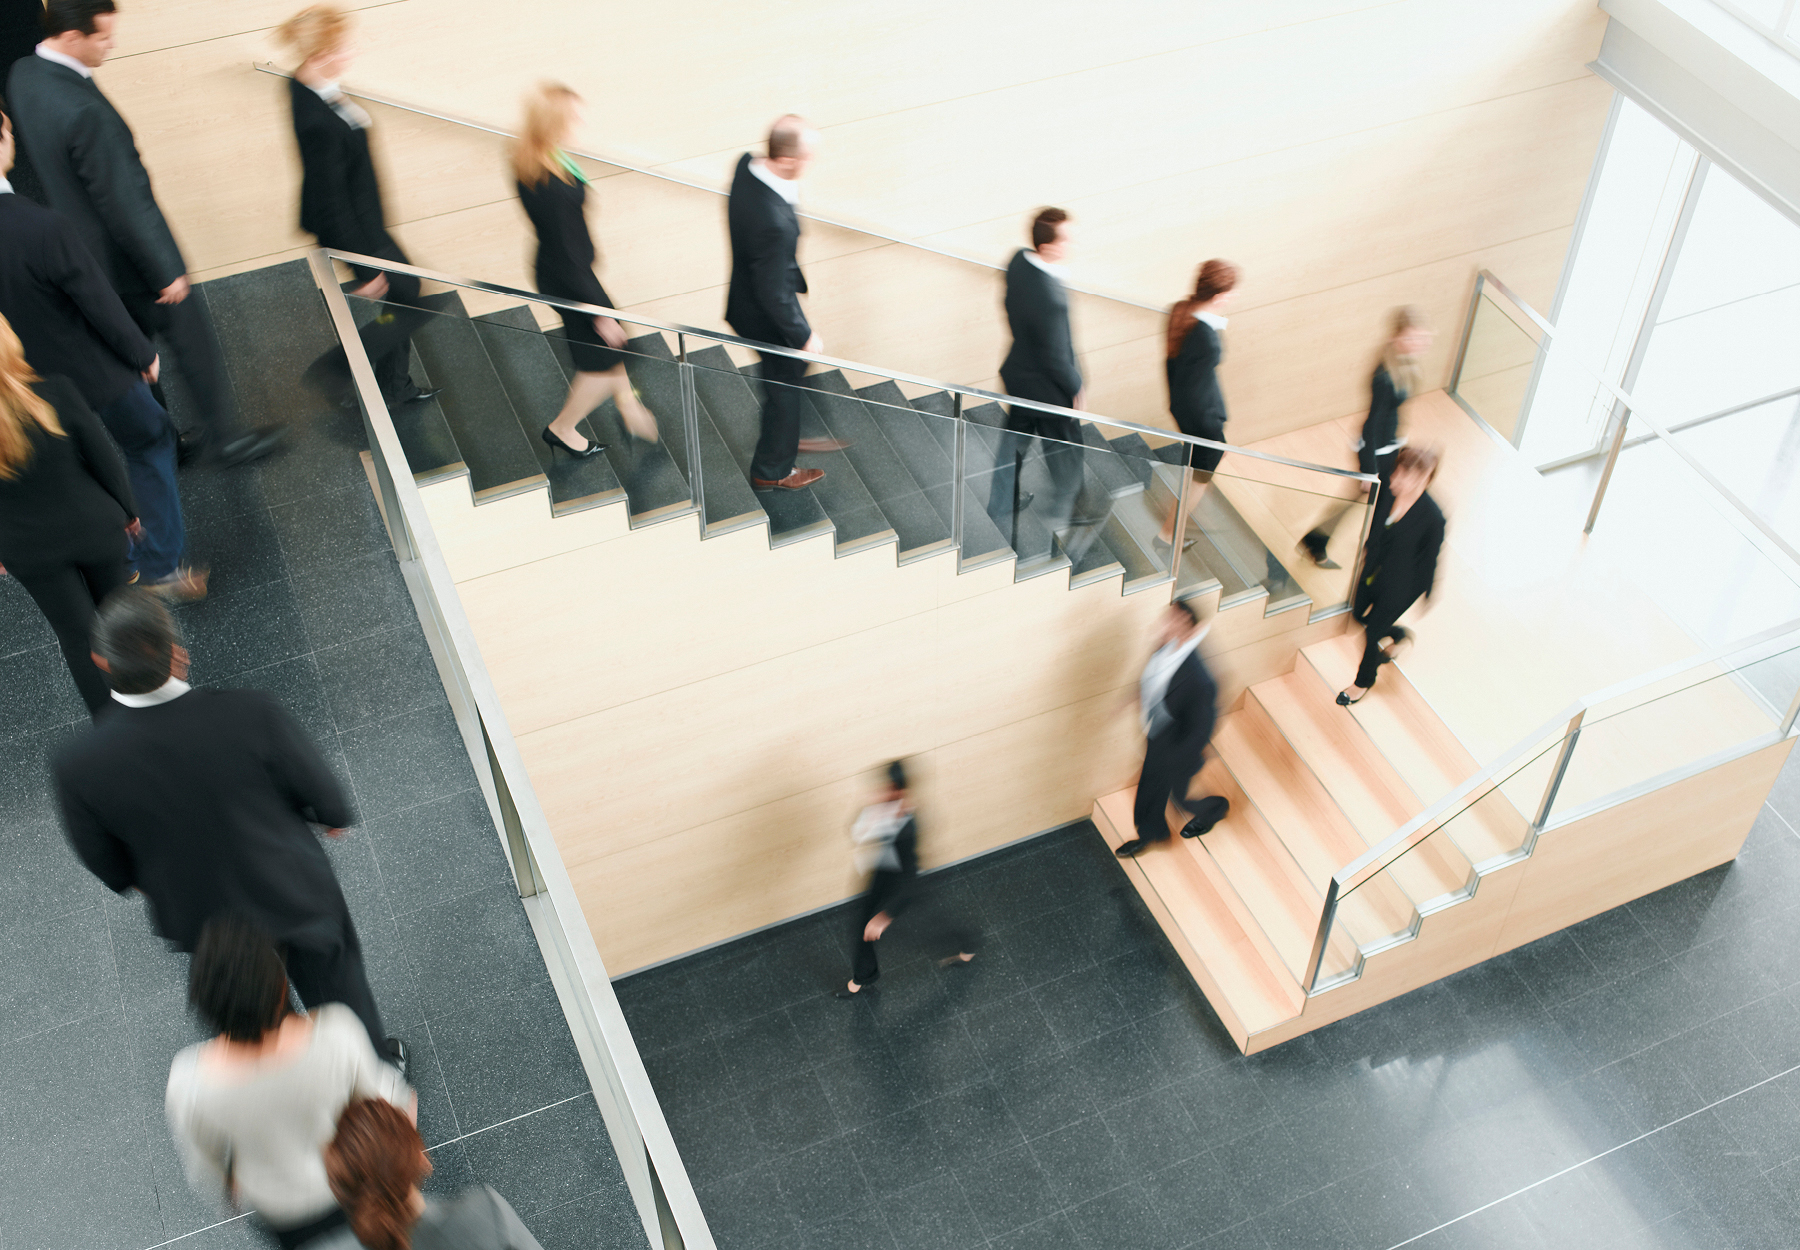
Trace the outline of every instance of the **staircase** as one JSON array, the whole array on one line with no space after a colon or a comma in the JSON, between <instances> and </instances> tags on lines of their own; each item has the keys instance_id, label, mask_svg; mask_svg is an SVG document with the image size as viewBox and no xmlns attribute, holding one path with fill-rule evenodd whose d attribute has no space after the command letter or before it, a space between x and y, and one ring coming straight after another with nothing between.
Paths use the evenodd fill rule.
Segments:
<instances>
[{"instance_id":1,"label":"staircase","mask_svg":"<svg viewBox=\"0 0 1800 1250\"><path fill-rule=\"evenodd\" d=\"M1247 1053L1263 1048L1257 1038L1297 1019L1306 1003L1305 979L1330 877L1475 772L1477 765L1394 664L1367 697L1348 710L1336 705L1335 694L1351 682L1363 641L1353 630L1301 648L1292 672L1248 687L1237 707L1220 719L1209 758L1193 792L1222 795L1231 801L1230 815L1200 839L1174 838L1122 864L1233 1037ZM1430 836L1341 900L1316 985L1337 985L1360 976L1364 962L1413 938L1423 918L1471 899L1481 866L1507 856L1524 842L1526 819L1496 793L1458 817L1454 829ZM1100 798L1093 819L1110 847L1133 838L1132 789Z\"/></svg>"}]
</instances>

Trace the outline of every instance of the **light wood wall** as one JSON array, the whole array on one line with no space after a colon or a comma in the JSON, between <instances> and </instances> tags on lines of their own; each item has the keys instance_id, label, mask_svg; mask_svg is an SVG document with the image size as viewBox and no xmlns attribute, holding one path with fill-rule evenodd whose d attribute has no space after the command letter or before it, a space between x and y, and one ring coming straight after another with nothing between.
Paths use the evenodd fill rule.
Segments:
<instances>
[{"instance_id":1,"label":"light wood wall","mask_svg":"<svg viewBox=\"0 0 1800 1250\"><path fill-rule=\"evenodd\" d=\"M1079 218L1074 283L1158 307L1179 294L1200 258L1227 255L1245 270L1224 366L1234 441L1247 442L1357 411L1385 309L1403 301L1422 304L1442 329L1434 372L1446 362L1474 270L1487 265L1538 306L1548 305L1611 93L1583 67L1596 53L1605 18L1589 0L1524 0L1497 6L1454 0L1132 0L1105 10L1005 0L978 6L931 0L889 11L811 0L754 10L695 0L641 6L601 0L528 0L501 10L469 0L395 0L357 6L363 54L349 85L510 128L521 89L541 76L568 80L591 101L585 147L715 186L776 113L796 108L823 127L824 151L804 190L809 211L988 262L1004 262L1036 206L1062 202ZM99 78L132 122L193 270L204 277L290 257L305 241L293 225L296 177L281 82L251 70L252 61L287 60L268 35L297 0L143 0L122 14L119 50ZM819 229L809 244L816 319L835 354L973 383L991 383L1002 345L994 275L850 232ZM377 127L393 222L419 263L521 281L526 239L494 138L381 110ZM716 325L723 272L719 207L663 183L621 175L597 187L608 286L626 307ZM1163 414L1158 313L1097 304L1076 311L1097 411L1152 422Z\"/></svg>"}]
</instances>

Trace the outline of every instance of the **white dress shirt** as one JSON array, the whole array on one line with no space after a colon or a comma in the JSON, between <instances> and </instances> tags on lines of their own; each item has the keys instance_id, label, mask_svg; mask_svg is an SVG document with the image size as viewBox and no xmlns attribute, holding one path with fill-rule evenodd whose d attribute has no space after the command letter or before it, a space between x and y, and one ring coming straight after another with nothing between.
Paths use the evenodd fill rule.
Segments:
<instances>
[{"instance_id":1,"label":"white dress shirt","mask_svg":"<svg viewBox=\"0 0 1800 1250\"><path fill-rule=\"evenodd\" d=\"M44 59L70 68L86 79L92 79L92 70L81 62L57 50L50 48L45 43L39 43L35 49L36 55Z\"/></svg>"},{"instance_id":2,"label":"white dress shirt","mask_svg":"<svg viewBox=\"0 0 1800 1250\"><path fill-rule=\"evenodd\" d=\"M139 708L154 706L171 701L189 692L191 688L189 684L171 676L164 684L154 691L138 694L126 694L115 690L111 692L113 699L125 706Z\"/></svg>"},{"instance_id":3,"label":"white dress shirt","mask_svg":"<svg viewBox=\"0 0 1800 1250\"><path fill-rule=\"evenodd\" d=\"M3 176L0 176L0 194L4 194L13 193L13 188L9 180Z\"/></svg>"},{"instance_id":4,"label":"white dress shirt","mask_svg":"<svg viewBox=\"0 0 1800 1250\"><path fill-rule=\"evenodd\" d=\"M1049 262L1041 258L1035 250L1027 249L1024 253L1028 260L1039 268L1059 281L1066 283L1066 267L1060 264Z\"/></svg>"},{"instance_id":5,"label":"white dress shirt","mask_svg":"<svg viewBox=\"0 0 1800 1250\"><path fill-rule=\"evenodd\" d=\"M1198 310L1193 313L1195 320L1205 322L1217 332L1221 332L1226 328L1228 319L1208 311Z\"/></svg>"},{"instance_id":6,"label":"white dress shirt","mask_svg":"<svg viewBox=\"0 0 1800 1250\"><path fill-rule=\"evenodd\" d=\"M772 188L790 205L797 205L799 191L798 180L781 178L767 169L762 158L753 158L750 163L750 168L753 175Z\"/></svg>"},{"instance_id":7,"label":"white dress shirt","mask_svg":"<svg viewBox=\"0 0 1800 1250\"><path fill-rule=\"evenodd\" d=\"M1165 728L1173 720L1163 707L1167 689L1177 669L1196 648L1207 632L1207 627L1195 631L1192 637L1179 644L1164 644L1153 655L1147 664L1140 682L1140 709L1143 729L1147 736L1153 736Z\"/></svg>"},{"instance_id":8,"label":"white dress shirt","mask_svg":"<svg viewBox=\"0 0 1800 1250\"><path fill-rule=\"evenodd\" d=\"M337 81L328 81L309 87L325 102L348 124L355 129L367 129L371 123L370 117L362 108L351 101L344 95Z\"/></svg>"}]
</instances>

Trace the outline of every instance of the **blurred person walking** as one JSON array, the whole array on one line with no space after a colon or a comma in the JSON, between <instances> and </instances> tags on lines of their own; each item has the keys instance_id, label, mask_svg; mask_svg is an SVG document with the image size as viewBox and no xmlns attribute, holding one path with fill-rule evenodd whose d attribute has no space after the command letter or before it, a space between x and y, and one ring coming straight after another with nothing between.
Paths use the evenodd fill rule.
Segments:
<instances>
[{"instance_id":1,"label":"blurred person walking","mask_svg":"<svg viewBox=\"0 0 1800 1250\"><path fill-rule=\"evenodd\" d=\"M287 83L293 126L302 166L299 225L315 236L320 246L408 264L407 257L386 229L379 183L370 151L368 114L343 94L338 81L356 57L349 15L334 5L314 5L299 12L275 30L275 38L302 58ZM411 275L351 266L357 285L349 294L385 303L376 317L361 329L360 337L385 402L391 408L432 398L439 388L419 388L410 375L410 338L432 315L420 306L421 280ZM306 378L342 406L354 406L353 386L344 349L339 345L308 367Z\"/></svg>"},{"instance_id":2,"label":"blurred person walking","mask_svg":"<svg viewBox=\"0 0 1800 1250\"><path fill-rule=\"evenodd\" d=\"M130 586L107 597L92 626L94 663L107 675L118 708L56 754L53 765L65 831L84 866L115 892L136 888L148 898L153 926L175 949L192 952L208 919L237 915L269 934L284 952L288 976L304 1004L343 1003L361 1019L376 1050L405 1071L407 1051L400 1039L385 1037L350 911L312 824L341 837L353 818L349 802L322 757L292 717L268 693L240 690L192 690L188 684L189 658L168 612L155 597Z\"/></svg>"},{"instance_id":3,"label":"blurred person walking","mask_svg":"<svg viewBox=\"0 0 1800 1250\"><path fill-rule=\"evenodd\" d=\"M174 350L174 364L194 396L204 428L187 440L183 460L203 454L233 466L269 455L280 443L280 427L244 428L239 421L217 336L202 299L192 299L186 263L157 203L129 126L91 78L112 50L117 12L113 0L46 0L44 15L45 40L11 69L7 94L50 207L71 221L89 251L99 261L132 318L147 339L161 335Z\"/></svg>"},{"instance_id":4,"label":"blurred person walking","mask_svg":"<svg viewBox=\"0 0 1800 1250\"><path fill-rule=\"evenodd\" d=\"M323 1153L336 1131L339 1114L355 1099L380 1099L404 1121L417 1115L417 1099L397 1070L379 1059L354 1011L330 1002L303 1016L289 1009L289 982L279 953L266 934L237 916L217 916L205 924L189 965L188 1002L216 1037L184 1048L172 1061L165 1094L165 1115L192 1188L231 1209L257 1212L283 1247L299 1246L346 1225L328 1181Z\"/></svg>"},{"instance_id":5,"label":"blurred person walking","mask_svg":"<svg viewBox=\"0 0 1800 1250\"><path fill-rule=\"evenodd\" d=\"M1030 225L1031 247L1017 251L1006 269L1004 306L1012 341L999 373L1008 395L1068 408L1085 409L1083 380L1072 342L1064 267L1073 239L1068 212L1052 207L1041 210ZM1073 526L1096 526L1106 518L1107 505L1090 500L1083 484L1084 452L1079 420L1012 405L998 444L988 509L991 518L1016 551L1016 516L1035 501L1031 493L1020 493L1019 476L1032 445L1040 448L1052 485L1040 508L1045 528L1054 535Z\"/></svg>"},{"instance_id":6,"label":"blurred person walking","mask_svg":"<svg viewBox=\"0 0 1800 1250\"><path fill-rule=\"evenodd\" d=\"M1376 500L1352 613L1365 629L1365 649L1352 685L1337 695L1336 703L1346 707L1360 701L1375 682L1379 666L1394 659L1394 649L1383 644L1390 642L1396 647L1410 638L1410 632L1396 622L1421 597L1428 600L1434 588L1439 556L1445 533L1445 517L1427 490L1438 468L1439 456L1436 449L1409 444L1397 450L1387 484Z\"/></svg>"},{"instance_id":7,"label":"blurred person walking","mask_svg":"<svg viewBox=\"0 0 1800 1250\"><path fill-rule=\"evenodd\" d=\"M543 1250L508 1203L490 1187L477 1185L448 1202L425 1198L419 1187L434 1170L415 1125L389 1102L359 1099L345 1107L323 1156L326 1175L349 1226L304 1244L310 1250Z\"/></svg>"},{"instance_id":8,"label":"blurred person walking","mask_svg":"<svg viewBox=\"0 0 1800 1250\"><path fill-rule=\"evenodd\" d=\"M806 319L798 297L809 290L796 257L801 230L797 211L798 183L814 160L819 136L803 118L790 114L777 119L769 132L765 157L744 153L737 162L728 202L728 230L733 258L724 319L740 337L820 354L825 346ZM797 453L839 451L847 444L831 438L801 439L800 432L802 398L797 390L806 373L806 362L773 353L760 354L764 393L760 436L749 469L755 491L800 490L823 479L823 469L795 467Z\"/></svg>"},{"instance_id":9,"label":"blurred person walking","mask_svg":"<svg viewBox=\"0 0 1800 1250\"><path fill-rule=\"evenodd\" d=\"M858 817L852 831L857 868L869 876L869 884L859 906L853 940L858 945L847 987L834 991L836 998L848 999L870 990L881 975L875 946L916 899L919 871L916 811L910 795L905 761L893 760L884 769L884 785ZM956 967L974 960L975 935L960 927L952 925L944 935L932 934L930 938L956 950L938 960L939 967Z\"/></svg>"},{"instance_id":10,"label":"blurred person walking","mask_svg":"<svg viewBox=\"0 0 1800 1250\"><path fill-rule=\"evenodd\" d=\"M177 484L177 434L167 414L153 397L148 383L158 376L159 360L151 344L134 323L72 225L61 216L11 192L4 175L11 167L15 144L10 119L0 111L0 311L21 342L25 360L39 376L68 378L123 453L142 528L134 533L130 561L141 585L173 599L194 599L206 594L207 574L182 564L185 531Z\"/></svg>"},{"instance_id":11,"label":"blurred person walking","mask_svg":"<svg viewBox=\"0 0 1800 1250\"><path fill-rule=\"evenodd\" d=\"M1227 325L1226 310L1234 300L1240 271L1230 262L1216 258L1205 261L1198 270L1193 294L1172 306L1167 325L1165 370L1171 414L1179 430L1189 436L1224 443L1227 413L1216 372L1222 358L1222 334ZM1225 452L1220 448L1192 448L1191 475L1185 490L1187 523L1197 526L1194 514ZM1169 505L1155 541L1172 547L1180 500ZM1191 537L1184 540L1184 549L1194 543Z\"/></svg>"},{"instance_id":12,"label":"blurred person walking","mask_svg":"<svg viewBox=\"0 0 1800 1250\"><path fill-rule=\"evenodd\" d=\"M68 670L93 718L112 705L106 680L89 655L89 629L97 605L112 591L129 582L129 534L142 533L124 462L74 385L62 377L41 378L26 363L18 338L0 316L0 573L10 573L33 599L56 634Z\"/></svg>"},{"instance_id":13,"label":"blurred person walking","mask_svg":"<svg viewBox=\"0 0 1800 1250\"><path fill-rule=\"evenodd\" d=\"M614 306L594 271L596 251L585 217L588 178L566 151L581 122L582 99L567 86L547 82L538 85L526 98L524 126L512 154L517 193L536 234L535 282L541 293L603 307ZM628 336L615 318L560 309L575 372L563 406L541 437L553 449L581 458L599 454L605 445L580 435L576 424L611 397L630 436L648 442L659 440L656 418L641 404L629 379L622 351Z\"/></svg>"},{"instance_id":14,"label":"blurred person walking","mask_svg":"<svg viewBox=\"0 0 1800 1250\"><path fill-rule=\"evenodd\" d=\"M1196 649L1207 631L1190 601L1176 599L1160 617L1156 636L1157 646L1142 674L1135 699L1146 738L1145 757L1135 795L1134 823L1137 836L1121 844L1114 853L1123 859L1136 856L1156 843L1168 840L1170 805L1190 817L1180 832L1184 838L1200 837L1229 812L1229 802L1222 797L1188 798L1193 777L1200 771L1216 723L1218 688Z\"/></svg>"},{"instance_id":15,"label":"blurred person walking","mask_svg":"<svg viewBox=\"0 0 1800 1250\"><path fill-rule=\"evenodd\" d=\"M1431 344L1432 334L1418 308L1409 305L1396 308L1389 314L1389 331L1370 381L1371 403L1356 447L1359 471L1386 480L1404 439L1399 430L1400 407L1419 390L1419 360ZM1343 567L1329 557L1328 544L1342 521L1354 505L1355 499L1329 509L1317 524L1300 540L1299 547L1320 569L1337 569ZM1362 498L1369 498L1369 485L1364 483Z\"/></svg>"}]
</instances>

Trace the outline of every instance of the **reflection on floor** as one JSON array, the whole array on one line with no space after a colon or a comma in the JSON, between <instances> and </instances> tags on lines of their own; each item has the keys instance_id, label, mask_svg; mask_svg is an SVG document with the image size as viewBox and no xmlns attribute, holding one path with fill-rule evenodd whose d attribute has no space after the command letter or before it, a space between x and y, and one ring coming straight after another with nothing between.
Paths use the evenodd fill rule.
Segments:
<instances>
[{"instance_id":1,"label":"reflection on floor","mask_svg":"<svg viewBox=\"0 0 1800 1250\"><path fill-rule=\"evenodd\" d=\"M1240 1058L1086 822L926 878L932 908L982 923L987 943L972 966L942 971L901 924L884 941L882 995L851 1003L829 997L847 971L850 912L845 906L618 982L618 991L719 1244L725 1250L805 1246L839 1250L1249 1247L1384 1250L1389 1247L1706 1247L1791 1246L1800 1155L1800 955L1791 939L1800 887L1800 765L1785 774L1740 860L1264 1054Z\"/></svg>"}]
</instances>

